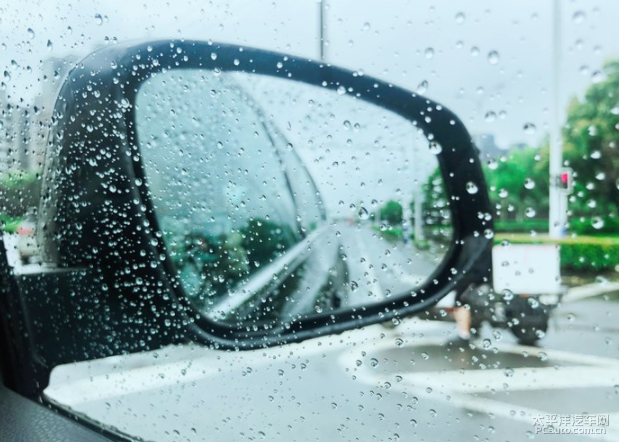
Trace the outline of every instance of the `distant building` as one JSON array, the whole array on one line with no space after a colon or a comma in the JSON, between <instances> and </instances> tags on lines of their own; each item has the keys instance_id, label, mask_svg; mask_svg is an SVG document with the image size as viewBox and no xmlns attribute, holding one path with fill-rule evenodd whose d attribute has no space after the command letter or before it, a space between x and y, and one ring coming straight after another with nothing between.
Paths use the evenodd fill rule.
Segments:
<instances>
[{"instance_id":1,"label":"distant building","mask_svg":"<svg viewBox=\"0 0 619 442\"><path fill-rule=\"evenodd\" d=\"M36 97L28 115L25 119L28 129L28 133L26 137L28 141L27 152L27 164L24 165L24 170L33 171L41 170L43 164L48 134L52 123L53 107L60 87L64 78L69 71L76 63L78 57L72 56L62 58L52 57L43 61L41 67L42 74L40 79L41 91Z\"/></svg>"},{"instance_id":2,"label":"distant building","mask_svg":"<svg viewBox=\"0 0 619 442\"><path fill-rule=\"evenodd\" d=\"M27 107L10 103L7 99L5 91L0 91L0 176L5 176L13 171L27 170L28 163L27 152L29 141L28 120L29 116Z\"/></svg>"}]
</instances>

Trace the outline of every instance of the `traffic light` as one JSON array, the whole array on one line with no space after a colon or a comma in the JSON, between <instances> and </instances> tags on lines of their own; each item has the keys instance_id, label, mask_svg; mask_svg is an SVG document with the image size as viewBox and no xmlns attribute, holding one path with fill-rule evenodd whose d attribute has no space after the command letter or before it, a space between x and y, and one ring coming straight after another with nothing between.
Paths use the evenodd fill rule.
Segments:
<instances>
[{"instance_id":1,"label":"traffic light","mask_svg":"<svg viewBox=\"0 0 619 442\"><path fill-rule=\"evenodd\" d=\"M573 170L570 168L562 168L559 176L558 183L559 189L563 192L568 194L572 192L573 188Z\"/></svg>"}]
</instances>

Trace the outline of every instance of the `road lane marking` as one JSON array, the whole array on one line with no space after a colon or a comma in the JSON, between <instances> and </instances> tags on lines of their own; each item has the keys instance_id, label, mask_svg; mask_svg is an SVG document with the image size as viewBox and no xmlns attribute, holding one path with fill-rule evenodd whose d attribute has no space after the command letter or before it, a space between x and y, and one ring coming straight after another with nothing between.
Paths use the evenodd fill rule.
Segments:
<instances>
[{"instance_id":1,"label":"road lane marking","mask_svg":"<svg viewBox=\"0 0 619 442\"><path fill-rule=\"evenodd\" d=\"M525 355L533 360L541 358L578 364L577 366L547 367L529 367L513 368L506 377L506 369L430 371L408 373L394 372L386 375L364 363L357 367L355 361L359 358L360 349L355 349L341 354L338 362L343 369L353 368L357 380L373 387L382 387L387 381L392 389L432 400L437 400L462 409L514 420L530 424L533 432L534 417L557 413L509 403L497 399L478 396L481 394L493 394L498 391L526 391L534 390L597 387L612 387L618 384L619 374L619 362L615 359L519 345L494 345L499 352ZM619 415L616 423L607 428L607 434L590 434L582 435L592 439L607 442L616 442L619 438ZM421 338L404 348L413 348L417 346L444 346L444 340L432 338ZM378 341L372 345L365 357L371 359L371 354L394 349L390 342ZM400 382L392 382L396 375L401 377ZM507 390L503 384L508 384Z\"/></svg>"},{"instance_id":2,"label":"road lane marking","mask_svg":"<svg viewBox=\"0 0 619 442\"><path fill-rule=\"evenodd\" d=\"M570 288L567 293L563 298L563 302L567 303L576 301L587 298L600 296L609 293L619 291L619 282L604 282L602 283L597 283L591 284Z\"/></svg>"},{"instance_id":3,"label":"road lane marking","mask_svg":"<svg viewBox=\"0 0 619 442\"><path fill-rule=\"evenodd\" d=\"M506 390L511 391L515 390L520 391L532 390L601 387L619 384L619 371L616 366L608 367L574 366L556 367L527 367L496 369L439 371L400 374L409 385L420 386L428 386L441 390L466 393L488 392Z\"/></svg>"}]
</instances>

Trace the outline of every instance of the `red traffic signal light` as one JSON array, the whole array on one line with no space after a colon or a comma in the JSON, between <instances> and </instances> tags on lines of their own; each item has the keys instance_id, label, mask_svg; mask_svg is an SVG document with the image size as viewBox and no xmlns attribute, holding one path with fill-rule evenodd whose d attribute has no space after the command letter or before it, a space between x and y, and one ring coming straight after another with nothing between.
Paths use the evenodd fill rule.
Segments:
<instances>
[{"instance_id":1,"label":"red traffic signal light","mask_svg":"<svg viewBox=\"0 0 619 442\"><path fill-rule=\"evenodd\" d=\"M573 172L571 168L562 168L559 176L558 183L559 188L563 191L567 193L571 193L573 186Z\"/></svg>"}]
</instances>

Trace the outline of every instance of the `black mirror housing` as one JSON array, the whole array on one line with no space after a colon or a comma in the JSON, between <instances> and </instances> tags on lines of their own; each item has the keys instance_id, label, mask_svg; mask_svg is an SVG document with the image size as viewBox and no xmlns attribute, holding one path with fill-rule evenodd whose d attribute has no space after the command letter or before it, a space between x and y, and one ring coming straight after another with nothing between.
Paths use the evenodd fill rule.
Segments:
<instances>
[{"instance_id":1,"label":"black mirror housing","mask_svg":"<svg viewBox=\"0 0 619 442\"><path fill-rule=\"evenodd\" d=\"M256 49L207 42L178 40L112 46L99 50L86 58L69 74L58 96L45 164L38 233L45 261L59 267L96 269L110 307L107 329L121 328L126 336L140 336L145 328L160 331L154 346L190 340L226 348L252 348L279 344L342 331L423 311L453 290L461 291L470 284L490 278L493 228L490 203L478 154L464 125L454 113L430 99L362 74L314 61ZM149 196L135 128L135 102L139 85L158 71L195 68L217 71L240 71L297 81L348 94L389 110L409 120L439 147L437 155L452 213L453 239L446 258L427 283L411 296L392 297L362 310L347 309L315 315L269 330L253 330L214 323L196 311L184 297L176 279L161 234L157 217Z\"/></svg>"}]
</instances>

